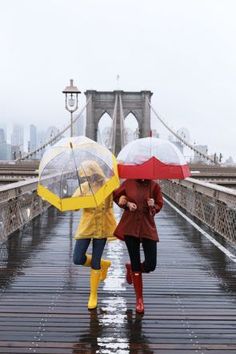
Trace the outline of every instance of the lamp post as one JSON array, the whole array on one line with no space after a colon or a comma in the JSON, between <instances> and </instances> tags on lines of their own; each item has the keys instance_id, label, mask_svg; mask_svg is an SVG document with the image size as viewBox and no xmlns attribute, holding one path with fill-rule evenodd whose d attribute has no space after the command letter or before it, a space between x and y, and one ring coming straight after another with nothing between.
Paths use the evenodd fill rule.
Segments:
<instances>
[{"instance_id":1,"label":"lamp post","mask_svg":"<svg viewBox=\"0 0 236 354\"><path fill-rule=\"evenodd\" d=\"M80 92L76 86L74 86L73 81L73 79L70 79L70 85L68 86L62 91L65 95L65 106L66 110L70 112L71 117L70 118L71 124L70 135L72 138L73 134L73 114L78 108L78 94L82 93Z\"/></svg>"}]
</instances>

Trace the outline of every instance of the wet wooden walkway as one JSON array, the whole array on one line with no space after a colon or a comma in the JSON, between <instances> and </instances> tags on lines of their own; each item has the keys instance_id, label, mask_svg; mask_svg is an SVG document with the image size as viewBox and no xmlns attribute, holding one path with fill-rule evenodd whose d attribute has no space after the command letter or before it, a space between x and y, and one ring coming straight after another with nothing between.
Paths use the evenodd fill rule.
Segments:
<instances>
[{"instance_id":1,"label":"wet wooden walkway","mask_svg":"<svg viewBox=\"0 0 236 354\"><path fill-rule=\"evenodd\" d=\"M113 262L107 281L99 287L99 305L96 311L89 312L86 307L89 289L89 268L74 266L71 261L74 240L72 236L78 221L79 213L58 214L54 209L50 210L0 248L0 290L1 294L0 311L0 353L52 353L56 354L83 353L116 353L120 354L137 353L179 354L198 353L202 354L209 353L236 353L236 276L235 265L221 252L166 204L164 210L156 217L161 241L158 246L158 267L155 272L144 276L145 315L141 317L135 315L133 289L125 283L123 265L128 256L122 243L118 241L109 243L106 249L106 254Z\"/></svg>"}]
</instances>

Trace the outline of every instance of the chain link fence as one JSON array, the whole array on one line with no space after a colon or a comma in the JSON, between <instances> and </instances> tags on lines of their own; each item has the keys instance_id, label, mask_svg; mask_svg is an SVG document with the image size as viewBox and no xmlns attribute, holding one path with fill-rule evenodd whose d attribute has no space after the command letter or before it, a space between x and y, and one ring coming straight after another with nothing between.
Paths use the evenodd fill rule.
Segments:
<instances>
[{"instance_id":1,"label":"chain link fence","mask_svg":"<svg viewBox=\"0 0 236 354\"><path fill-rule=\"evenodd\" d=\"M0 244L6 241L9 235L17 230L21 229L25 225L49 207L49 204L41 199L36 193L38 178L28 181L13 183L6 186L1 186L0 189Z\"/></svg>"},{"instance_id":2,"label":"chain link fence","mask_svg":"<svg viewBox=\"0 0 236 354\"><path fill-rule=\"evenodd\" d=\"M183 181L174 181L166 180L161 182L162 189L163 193L191 215L195 217L209 227L213 231L222 236L229 241L235 244L236 242L236 191L227 188L204 182L197 181L190 178Z\"/></svg>"}]
</instances>

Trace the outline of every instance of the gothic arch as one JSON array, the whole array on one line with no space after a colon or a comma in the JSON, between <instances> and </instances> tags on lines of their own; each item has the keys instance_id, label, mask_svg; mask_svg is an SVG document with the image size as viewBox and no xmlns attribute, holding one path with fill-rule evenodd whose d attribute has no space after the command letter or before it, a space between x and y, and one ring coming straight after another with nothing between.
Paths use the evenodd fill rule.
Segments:
<instances>
[{"instance_id":1,"label":"gothic arch","mask_svg":"<svg viewBox=\"0 0 236 354\"><path fill-rule=\"evenodd\" d=\"M124 124L125 144L126 144L133 140L138 138L139 137L140 129L139 123L136 117L131 110L130 113L126 116L124 120Z\"/></svg>"},{"instance_id":2,"label":"gothic arch","mask_svg":"<svg viewBox=\"0 0 236 354\"><path fill-rule=\"evenodd\" d=\"M97 124L98 129L97 130L97 141L103 144L104 145L108 148L110 148L110 138L112 126L112 119L110 115L105 111L104 111L102 115L100 117Z\"/></svg>"},{"instance_id":3,"label":"gothic arch","mask_svg":"<svg viewBox=\"0 0 236 354\"><path fill-rule=\"evenodd\" d=\"M136 118L138 122L140 134L140 137L150 136L150 109L149 102L151 101L152 91L128 92L119 90L115 91L103 91L87 90L85 93L87 101L86 128L86 134L90 139L96 140L99 121L104 112L108 113L112 118L117 97L121 99L123 111L123 115L121 114L119 105L117 105L116 120L116 132L115 153L121 150L121 136L120 132L121 128L120 121L121 123L121 116L125 117L131 112Z\"/></svg>"}]
</instances>

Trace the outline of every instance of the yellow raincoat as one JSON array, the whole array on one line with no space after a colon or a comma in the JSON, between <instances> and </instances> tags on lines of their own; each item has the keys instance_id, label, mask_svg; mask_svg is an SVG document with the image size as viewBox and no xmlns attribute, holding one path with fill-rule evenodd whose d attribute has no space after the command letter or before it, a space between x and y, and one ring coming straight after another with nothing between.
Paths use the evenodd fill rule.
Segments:
<instances>
[{"instance_id":1,"label":"yellow raincoat","mask_svg":"<svg viewBox=\"0 0 236 354\"><path fill-rule=\"evenodd\" d=\"M113 198L111 194L109 197L96 208L87 208L82 210L82 214L80 222L75 234L75 239L88 238L103 238L116 239L113 237L113 233L116 227L116 222L113 211Z\"/></svg>"},{"instance_id":2,"label":"yellow raincoat","mask_svg":"<svg viewBox=\"0 0 236 354\"><path fill-rule=\"evenodd\" d=\"M81 219L75 234L75 239L88 238L107 238L111 240L117 239L112 235L116 227L116 222L113 210L113 198L112 193L100 204L95 208L86 208L82 210L82 214ZM86 177L92 176L95 172L98 177L96 182L92 182L92 189L95 194L100 187L101 189L101 183L104 183L105 176L99 166L93 161L88 161L88 164L83 166L83 171L80 171L80 176L83 176L83 172L86 173ZM87 195L92 193L91 186L87 181L83 183L79 186L73 195L74 197L81 195L81 193Z\"/></svg>"}]
</instances>

